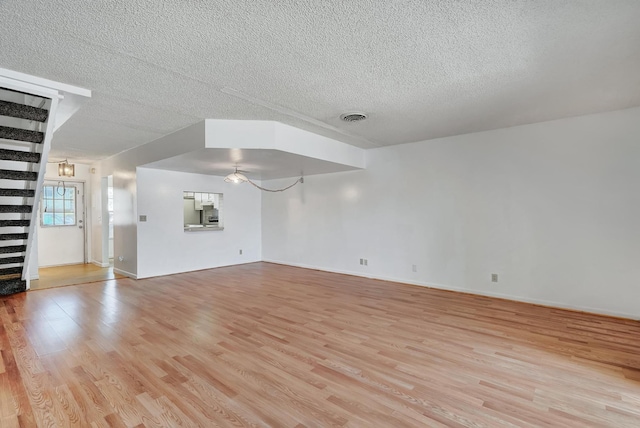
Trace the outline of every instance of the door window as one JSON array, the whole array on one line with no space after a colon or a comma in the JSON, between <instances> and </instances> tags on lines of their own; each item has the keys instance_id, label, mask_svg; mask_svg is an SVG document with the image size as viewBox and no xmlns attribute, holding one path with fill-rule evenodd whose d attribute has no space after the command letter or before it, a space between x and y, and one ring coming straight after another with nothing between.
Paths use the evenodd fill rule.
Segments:
<instances>
[{"instance_id":1,"label":"door window","mask_svg":"<svg viewBox=\"0 0 640 428\"><path fill-rule=\"evenodd\" d=\"M76 186L57 186L43 185L41 212L41 224L43 227L58 226L72 226L76 225Z\"/></svg>"}]
</instances>

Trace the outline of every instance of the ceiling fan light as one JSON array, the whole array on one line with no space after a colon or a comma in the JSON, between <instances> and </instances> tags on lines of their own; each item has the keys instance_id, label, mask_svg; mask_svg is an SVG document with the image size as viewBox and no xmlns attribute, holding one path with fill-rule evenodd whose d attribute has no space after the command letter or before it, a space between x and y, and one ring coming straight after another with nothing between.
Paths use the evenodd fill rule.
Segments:
<instances>
[{"instance_id":1,"label":"ceiling fan light","mask_svg":"<svg viewBox=\"0 0 640 428\"><path fill-rule=\"evenodd\" d=\"M248 180L248 178L243 174L236 171L226 176L224 180L225 182L230 183L238 184L249 181Z\"/></svg>"},{"instance_id":2,"label":"ceiling fan light","mask_svg":"<svg viewBox=\"0 0 640 428\"><path fill-rule=\"evenodd\" d=\"M247 182L253 186L263 191L270 192L281 192L286 190L294 186L299 183L303 183L304 181L303 177L301 177L292 184L286 187L279 189L271 189L265 188L257 184L252 181L242 173L238 171L237 166L235 171L224 178L224 182L237 184Z\"/></svg>"}]
</instances>

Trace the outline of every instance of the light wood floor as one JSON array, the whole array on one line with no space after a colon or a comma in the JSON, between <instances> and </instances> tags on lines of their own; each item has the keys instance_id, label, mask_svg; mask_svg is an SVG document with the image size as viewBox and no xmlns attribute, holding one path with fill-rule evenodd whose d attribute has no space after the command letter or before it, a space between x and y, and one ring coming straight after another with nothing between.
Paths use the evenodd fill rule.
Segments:
<instances>
[{"instance_id":1,"label":"light wood floor","mask_svg":"<svg viewBox=\"0 0 640 428\"><path fill-rule=\"evenodd\" d=\"M331 426L406 427L588 426L639 427L640 418L640 323L399 284L261 263L135 281L126 279L37 291L0 299L0 427L24 426L96 427L221 426L326 427Z\"/></svg>"},{"instance_id":2,"label":"light wood floor","mask_svg":"<svg viewBox=\"0 0 640 428\"><path fill-rule=\"evenodd\" d=\"M30 281L30 286L31 290L39 290L49 288L80 284L107 280L109 279L124 278L124 276L114 273L113 267L107 267L103 268L90 263L80 264L61 266L42 268L38 268L39 279Z\"/></svg>"}]
</instances>

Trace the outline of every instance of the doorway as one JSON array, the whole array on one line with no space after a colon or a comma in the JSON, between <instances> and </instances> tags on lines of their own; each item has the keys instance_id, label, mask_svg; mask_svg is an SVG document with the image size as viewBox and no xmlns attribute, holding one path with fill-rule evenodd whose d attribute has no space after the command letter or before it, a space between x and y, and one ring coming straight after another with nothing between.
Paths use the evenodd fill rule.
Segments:
<instances>
[{"instance_id":1,"label":"doorway","mask_svg":"<svg viewBox=\"0 0 640 428\"><path fill-rule=\"evenodd\" d=\"M43 186L41 203L38 217L38 255L39 267L47 267L80 264L86 263L86 251L84 187L84 182L58 181L45 181Z\"/></svg>"},{"instance_id":2,"label":"doorway","mask_svg":"<svg viewBox=\"0 0 640 428\"><path fill-rule=\"evenodd\" d=\"M85 189L84 182L78 181L53 181L45 180L43 185L42 196L38 218L38 279L32 279L30 289L34 290L118 279L123 277L114 273L113 268L108 262L108 251L104 253L107 257L106 263L88 263L86 239L85 204ZM104 221L108 235L109 213L112 209L107 202L108 196L108 181L105 176L104 182L105 186L103 194L105 198L104 208L107 214Z\"/></svg>"}]
</instances>

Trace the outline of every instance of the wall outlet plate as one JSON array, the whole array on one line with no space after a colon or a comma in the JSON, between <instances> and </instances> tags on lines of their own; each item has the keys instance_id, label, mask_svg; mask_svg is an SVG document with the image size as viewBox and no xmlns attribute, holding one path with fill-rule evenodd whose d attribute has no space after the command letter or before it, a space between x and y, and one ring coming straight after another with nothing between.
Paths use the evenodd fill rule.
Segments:
<instances>
[{"instance_id":1,"label":"wall outlet plate","mask_svg":"<svg viewBox=\"0 0 640 428\"><path fill-rule=\"evenodd\" d=\"M497 283L498 281L498 274L494 274L496 273L492 274L491 275L491 281Z\"/></svg>"},{"instance_id":2,"label":"wall outlet plate","mask_svg":"<svg viewBox=\"0 0 640 428\"><path fill-rule=\"evenodd\" d=\"M147 220L147 215L140 215L139 217L139 221L142 222L146 222Z\"/></svg>"}]
</instances>

